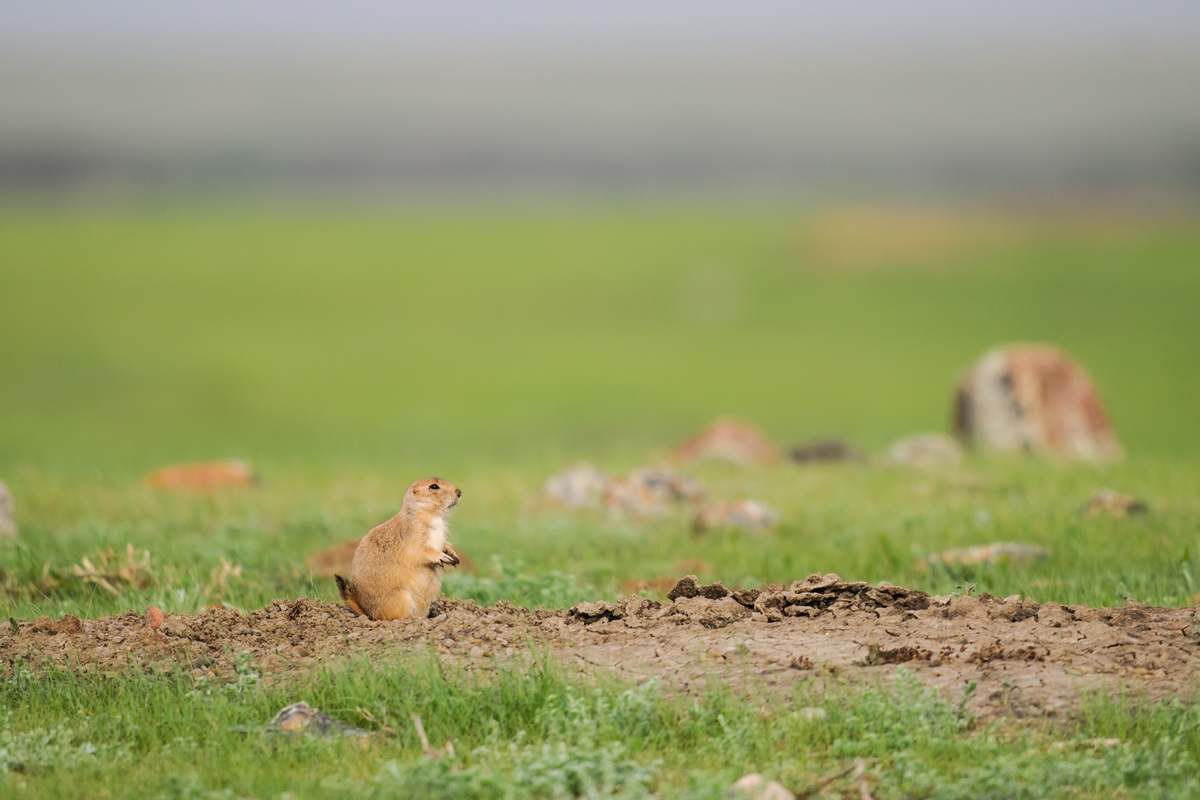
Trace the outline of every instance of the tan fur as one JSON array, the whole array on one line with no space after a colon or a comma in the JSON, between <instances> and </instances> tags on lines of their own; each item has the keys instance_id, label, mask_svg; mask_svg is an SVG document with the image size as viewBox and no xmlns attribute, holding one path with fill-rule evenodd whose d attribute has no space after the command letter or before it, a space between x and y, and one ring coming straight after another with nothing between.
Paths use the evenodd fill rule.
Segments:
<instances>
[{"instance_id":1,"label":"tan fur","mask_svg":"<svg viewBox=\"0 0 1200 800\"><path fill-rule=\"evenodd\" d=\"M359 544L355 552L349 586L341 576L335 576L342 599L353 612L377 620L387 620L427 616L432 603L440 593L442 569L459 564L459 558L446 539L445 516L458 502L462 490L439 478L427 478L413 483L406 493L400 512L389 520L371 529Z\"/></svg>"}]
</instances>

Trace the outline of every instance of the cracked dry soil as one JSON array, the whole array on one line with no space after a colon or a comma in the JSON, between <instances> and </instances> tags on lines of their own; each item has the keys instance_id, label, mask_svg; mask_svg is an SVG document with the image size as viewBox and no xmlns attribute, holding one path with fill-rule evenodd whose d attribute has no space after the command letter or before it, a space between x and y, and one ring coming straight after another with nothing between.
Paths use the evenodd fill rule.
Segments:
<instances>
[{"instance_id":1,"label":"cracked dry soil","mask_svg":"<svg viewBox=\"0 0 1200 800\"><path fill-rule=\"evenodd\" d=\"M1190 697L1195 686L1200 624L1195 608L1157 608L1131 602L1123 608L1093 608L997 597L936 597L884 583L876 586L818 574L790 585L731 591L719 584L701 585L691 575L679 581L664 604L636 596L616 602L586 602L564 610L527 610L503 601L490 607L449 599L438 601L429 619L377 622L354 616L339 606L306 599L279 600L248 614L221 608L196 616L168 614L156 630L144 616L133 613L93 620L43 618L0 627L0 665L9 676L18 659L36 672L52 667L117 673L181 667L199 675L228 675L240 653L249 652L266 676L328 664L336 656L435 651L450 661L485 669L532 646L552 653L568 666L590 671L609 670L636 682L654 677L685 692L715 680L730 681L739 689L784 688L811 676L821 685L844 681L853 685L885 679L901 664L955 700L971 680L979 685L969 704L977 714L1052 715L1072 710L1081 691L1126 689L1139 698Z\"/></svg>"}]
</instances>

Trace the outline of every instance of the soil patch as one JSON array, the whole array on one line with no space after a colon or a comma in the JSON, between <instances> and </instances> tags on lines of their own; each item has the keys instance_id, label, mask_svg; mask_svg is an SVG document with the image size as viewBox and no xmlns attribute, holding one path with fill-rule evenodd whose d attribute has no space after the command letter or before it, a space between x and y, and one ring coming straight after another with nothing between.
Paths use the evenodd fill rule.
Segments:
<instances>
[{"instance_id":1,"label":"soil patch","mask_svg":"<svg viewBox=\"0 0 1200 800\"><path fill-rule=\"evenodd\" d=\"M95 620L45 618L0 626L0 666L9 675L18 659L37 671L51 667L119 672L179 668L214 676L231 674L239 654L249 652L266 677L328 663L333 656L435 650L447 659L482 668L534 646L552 652L570 667L610 670L634 681L654 677L687 692L714 680L733 681L739 687L787 688L798 679L857 683L887 679L899 665L956 699L971 681L979 685L969 704L979 714L1051 715L1071 710L1081 691L1123 688L1144 699L1192 695L1200 646L1200 624L1194 608L1155 608L1131 602L1124 608L1093 608L997 597L936 597L890 585L843 581L835 575L815 575L787 587L776 585L754 590L730 590L718 583L701 586L692 575L678 582L666 604L635 596L618 602L587 602L562 610L524 609L503 601L492 607L443 598L428 619L378 622L356 617L339 606L306 599L277 601L247 614L220 608L195 616L168 614L156 630L144 616L134 613Z\"/></svg>"}]
</instances>

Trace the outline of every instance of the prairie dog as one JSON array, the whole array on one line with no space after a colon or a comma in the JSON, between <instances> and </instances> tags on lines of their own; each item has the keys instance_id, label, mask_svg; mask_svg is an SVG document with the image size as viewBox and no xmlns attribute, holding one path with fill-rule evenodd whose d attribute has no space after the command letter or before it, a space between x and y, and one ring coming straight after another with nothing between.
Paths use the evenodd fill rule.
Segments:
<instances>
[{"instance_id":1,"label":"prairie dog","mask_svg":"<svg viewBox=\"0 0 1200 800\"><path fill-rule=\"evenodd\" d=\"M354 613L378 620L426 617L441 588L441 570L459 564L459 558L448 542L445 516L459 501L461 490L441 478L427 478L415 482L408 488L400 511L393 518L372 528L363 538L355 551L349 585L340 574L335 577L342 600Z\"/></svg>"}]
</instances>

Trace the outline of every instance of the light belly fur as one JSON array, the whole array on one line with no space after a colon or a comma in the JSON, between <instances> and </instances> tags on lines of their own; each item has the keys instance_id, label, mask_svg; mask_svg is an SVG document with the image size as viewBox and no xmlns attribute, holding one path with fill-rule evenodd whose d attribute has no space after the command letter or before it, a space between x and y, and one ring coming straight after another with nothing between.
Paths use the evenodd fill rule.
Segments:
<instances>
[{"instance_id":1,"label":"light belly fur","mask_svg":"<svg viewBox=\"0 0 1200 800\"><path fill-rule=\"evenodd\" d=\"M447 541L447 527L445 517L438 516L431 519L429 526L429 544L431 548L440 551L445 548Z\"/></svg>"}]
</instances>

